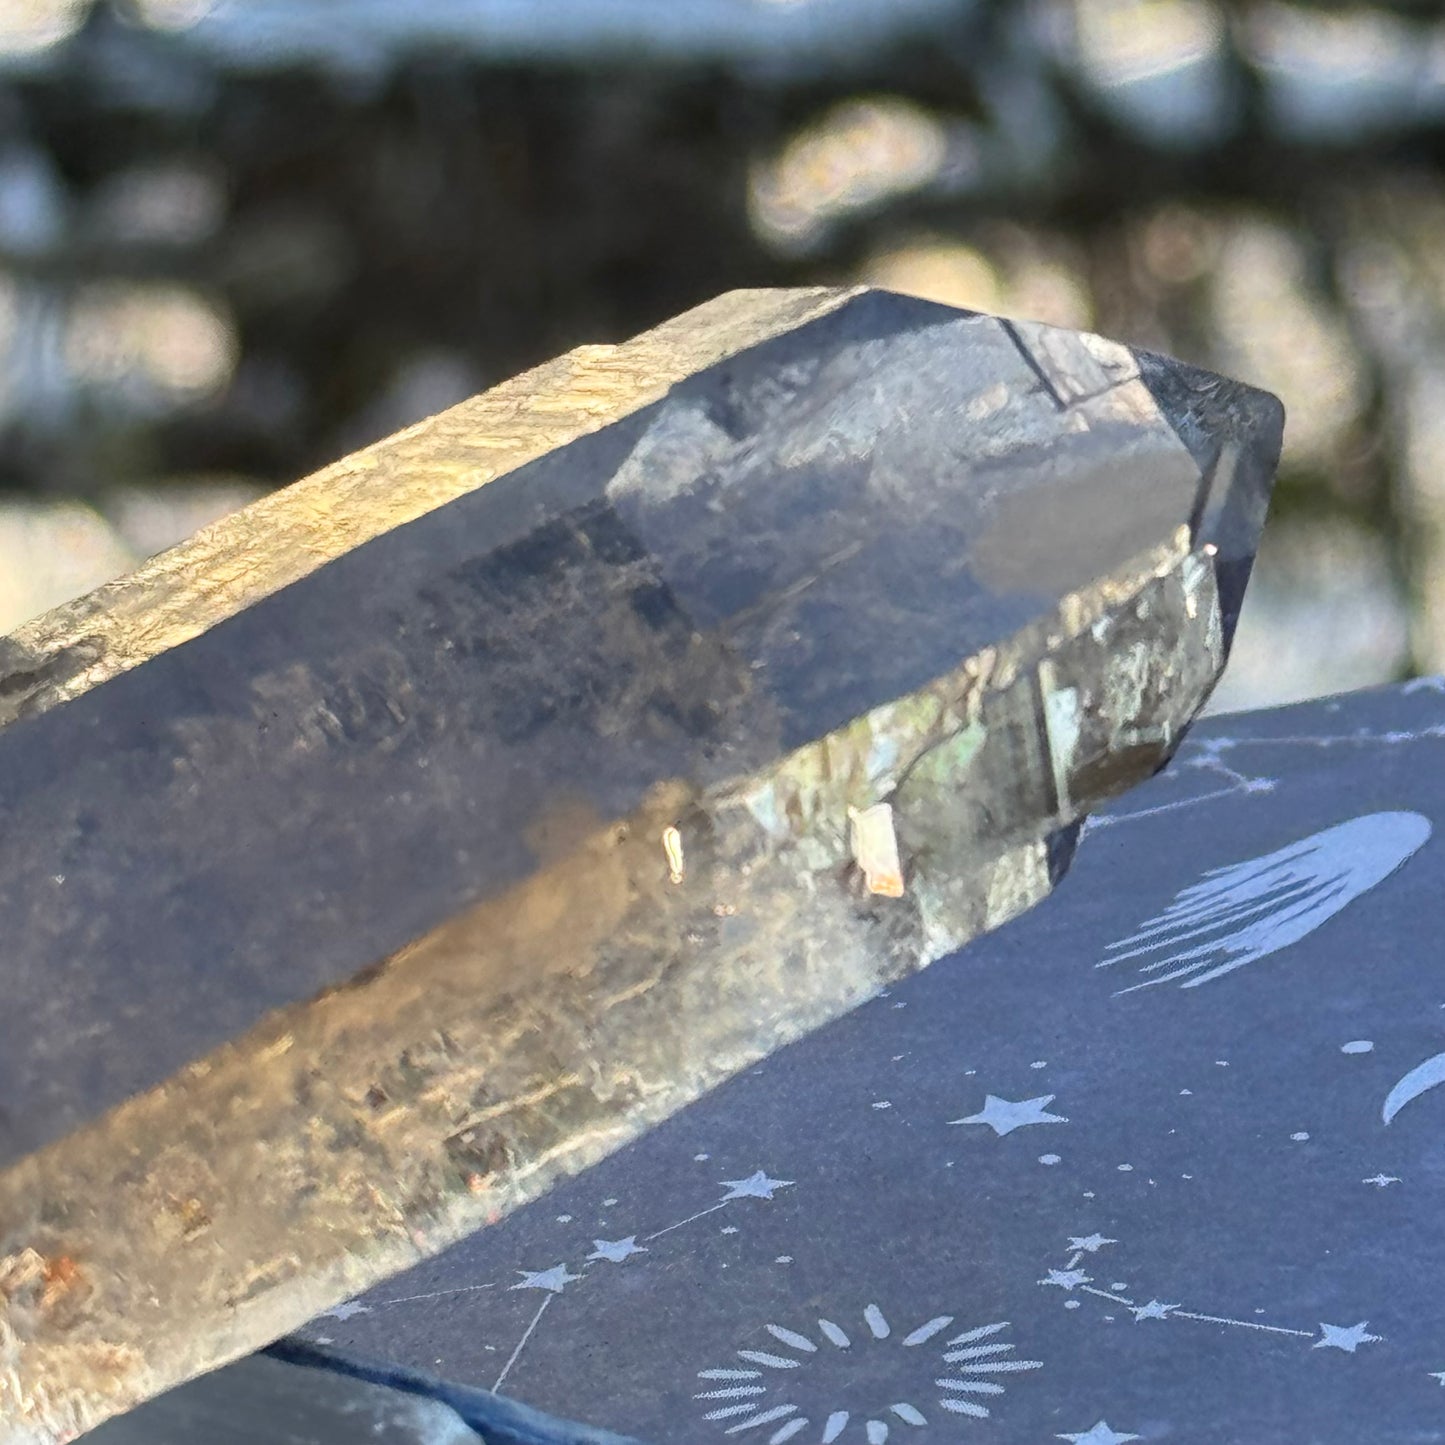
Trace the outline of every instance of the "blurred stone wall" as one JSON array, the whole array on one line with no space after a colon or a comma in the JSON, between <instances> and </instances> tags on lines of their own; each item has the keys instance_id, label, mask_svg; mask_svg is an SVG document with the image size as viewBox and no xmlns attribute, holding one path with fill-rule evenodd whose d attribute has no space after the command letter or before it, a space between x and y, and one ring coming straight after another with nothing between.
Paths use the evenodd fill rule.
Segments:
<instances>
[{"instance_id":1,"label":"blurred stone wall","mask_svg":"<svg viewBox=\"0 0 1445 1445\"><path fill-rule=\"evenodd\" d=\"M1256 705L1445 667L1445 32L1435 5L1256 3L1251 0L360 0L0 0L0 629L93 584L254 496L572 344L621 338L728 287L867 280L961 304L1101 331L1239 375L1279 392L1291 412L1279 498L1221 704Z\"/></svg>"}]
</instances>

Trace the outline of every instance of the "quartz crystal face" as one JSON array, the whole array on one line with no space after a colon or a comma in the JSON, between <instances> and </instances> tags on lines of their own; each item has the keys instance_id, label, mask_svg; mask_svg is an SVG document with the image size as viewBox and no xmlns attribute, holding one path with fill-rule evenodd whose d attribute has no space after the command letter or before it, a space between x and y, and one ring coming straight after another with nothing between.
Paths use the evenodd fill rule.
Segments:
<instances>
[{"instance_id":1,"label":"quartz crystal face","mask_svg":"<svg viewBox=\"0 0 1445 1445\"><path fill-rule=\"evenodd\" d=\"M1282 411L1266 394L1096 338L865 292L736 293L619 347L586 348L330 468L0 644L0 923L9 941L1 1021L0 1252L74 1253L80 1192L115 1206L83 1229L98 1275L87 1324L60 1349L39 1307L0 1336L0 1419L25 1380L79 1380L83 1353L146 1343L125 1384L33 1385L33 1418L92 1420L264 1340L583 1167L725 1077L1042 897L1067 863L1082 813L1166 761L1222 669L1278 459ZM126 1231L177 1197L186 1271L136 1250ZM133 1181L164 1157L172 1183Z\"/></svg>"}]
</instances>

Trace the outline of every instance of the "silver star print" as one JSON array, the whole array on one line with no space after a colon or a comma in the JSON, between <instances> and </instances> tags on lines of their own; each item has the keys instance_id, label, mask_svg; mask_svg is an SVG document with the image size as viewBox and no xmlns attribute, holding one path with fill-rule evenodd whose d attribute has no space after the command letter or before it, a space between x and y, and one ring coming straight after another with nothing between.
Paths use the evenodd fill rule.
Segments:
<instances>
[{"instance_id":1,"label":"silver star print","mask_svg":"<svg viewBox=\"0 0 1445 1445\"><path fill-rule=\"evenodd\" d=\"M722 1181L729 1191L724 1197L723 1203L736 1198L757 1198L772 1200L775 1189L792 1186L793 1181L770 1178L764 1171L759 1170L746 1179Z\"/></svg>"},{"instance_id":2,"label":"silver star print","mask_svg":"<svg viewBox=\"0 0 1445 1445\"><path fill-rule=\"evenodd\" d=\"M571 1274L565 1264L559 1264L548 1270L539 1272L518 1271L522 1276L521 1280L510 1287L511 1290L532 1289L543 1290L555 1293L561 1293L567 1285L580 1280L584 1276Z\"/></svg>"},{"instance_id":3,"label":"silver star print","mask_svg":"<svg viewBox=\"0 0 1445 1445\"><path fill-rule=\"evenodd\" d=\"M1092 1278L1083 1271L1075 1269L1069 1270L1050 1269L1045 1279L1039 1281L1040 1284L1055 1286L1071 1291L1077 1287L1090 1283Z\"/></svg>"},{"instance_id":4,"label":"silver star print","mask_svg":"<svg viewBox=\"0 0 1445 1445\"><path fill-rule=\"evenodd\" d=\"M355 1316L372 1312L369 1308L353 1301L348 1301L321 1313L320 1318L330 1317L344 1322Z\"/></svg>"},{"instance_id":5,"label":"silver star print","mask_svg":"<svg viewBox=\"0 0 1445 1445\"><path fill-rule=\"evenodd\" d=\"M1137 1322L1150 1319L1167 1319L1170 1312L1179 1308L1177 1303L1165 1303L1156 1299L1152 1299L1142 1306L1131 1306L1130 1308Z\"/></svg>"},{"instance_id":6,"label":"silver star print","mask_svg":"<svg viewBox=\"0 0 1445 1445\"><path fill-rule=\"evenodd\" d=\"M635 1254L649 1252L644 1248L636 1245L636 1235L614 1241L595 1240L593 1253L587 1256L588 1260L605 1260L616 1263L622 1262Z\"/></svg>"},{"instance_id":7,"label":"silver star print","mask_svg":"<svg viewBox=\"0 0 1445 1445\"><path fill-rule=\"evenodd\" d=\"M1069 1442L1073 1445L1123 1445L1127 1442L1141 1439L1139 1435L1131 1433L1114 1431L1105 1421L1099 1421L1096 1425L1086 1432L1070 1434L1061 1434L1056 1437Z\"/></svg>"},{"instance_id":8,"label":"silver star print","mask_svg":"<svg viewBox=\"0 0 1445 1445\"><path fill-rule=\"evenodd\" d=\"M1321 1322L1322 1338L1312 1346L1316 1349L1328 1347L1338 1349L1353 1354L1361 1343L1378 1342L1382 1337L1367 1333L1367 1322L1361 1322L1353 1326L1345 1327L1331 1325Z\"/></svg>"},{"instance_id":9,"label":"silver star print","mask_svg":"<svg viewBox=\"0 0 1445 1445\"><path fill-rule=\"evenodd\" d=\"M980 1113L948 1122L952 1124L981 1124L992 1128L997 1136L1004 1136L1019 1128L1039 1124L1069 1122L1065 1117L1046 1112L1046 1107L1057 1097L1051 1094L1020 1101L1009 1101L989 1094Z\"/></svg>"},{"instance_id":10,"label":"silver star print","mask_svg":"<svg viewBox=\"0 0 1445 1445\"><path fill-rule=\"evenodd\" d=\"M1068 1246L1071 1251L1093 1253L1107 1245L1118 1243L1116 1239L1106 1238L1097 1232L1085 1237L1071 1237L1068 1242Z\"/></svg>"}]
</instances>

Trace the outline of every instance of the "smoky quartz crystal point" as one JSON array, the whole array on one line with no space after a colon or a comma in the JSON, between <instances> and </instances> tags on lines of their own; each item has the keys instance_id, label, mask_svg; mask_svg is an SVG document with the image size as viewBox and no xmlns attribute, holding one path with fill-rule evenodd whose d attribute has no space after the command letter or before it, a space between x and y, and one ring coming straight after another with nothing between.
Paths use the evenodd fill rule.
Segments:
<instances>
[{"instance_id":1,"label":"smoky quartz crystal point","mask_svg":"<svg viewBox=\"0 0 1445 1445\"><path fill-rule=\"evenodd\" d=\"M300 482L0 644L0 982L0 1442L56 1441L261 1343L535 1196L759 1058L1040 899L1065 868L1082 813L1160 767L1208 695L1228 651L1278 455L1283 412L1269 395L1099 338L857 290L734 293L618 347L586 347Z\"/></svg>"}]
</instances>

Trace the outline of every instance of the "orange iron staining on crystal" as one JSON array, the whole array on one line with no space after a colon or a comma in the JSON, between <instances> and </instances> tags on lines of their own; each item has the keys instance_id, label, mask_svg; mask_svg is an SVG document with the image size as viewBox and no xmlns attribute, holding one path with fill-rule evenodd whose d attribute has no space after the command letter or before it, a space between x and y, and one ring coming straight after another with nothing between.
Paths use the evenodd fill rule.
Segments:
<instances>
[{"instance_id":1,"label":"orange iron staining on crystal","mask_svg":"<svg viewBox=\"0 0 1445 1445\"><path fill-rule=\"evenodd\" d=\"M849 810L853 856L863 875L869 894L898 899L904 895L905 889L891 804L879 803L863 811Z\"/></svg>"}]
</instances>

